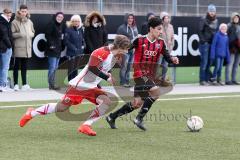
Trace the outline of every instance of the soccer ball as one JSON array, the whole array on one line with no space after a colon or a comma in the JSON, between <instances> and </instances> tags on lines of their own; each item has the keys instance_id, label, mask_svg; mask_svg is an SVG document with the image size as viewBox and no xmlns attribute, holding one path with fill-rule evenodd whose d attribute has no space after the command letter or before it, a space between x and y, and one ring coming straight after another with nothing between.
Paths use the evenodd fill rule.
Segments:
<instances>
[{"instance_id":1,"label":"soccer ball","mask_svg":"<svg viewBox=\"0 0 240 160\"><path fill-rule=\"evenodd\" d=\"M188 117L187 123L187 127L188 127L190 131L195 132L196 132L200 131L201 127L202 129L204 124L202 118L198 116L193 116L189 118Z\"/></svg>"}]
</instances>

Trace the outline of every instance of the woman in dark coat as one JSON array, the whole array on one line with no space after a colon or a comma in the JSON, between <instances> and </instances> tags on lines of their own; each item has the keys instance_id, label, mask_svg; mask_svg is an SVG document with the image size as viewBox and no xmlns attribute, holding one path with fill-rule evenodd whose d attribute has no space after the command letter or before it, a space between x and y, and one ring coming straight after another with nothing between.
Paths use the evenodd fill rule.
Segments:
<instances>
[{"instance_id":1,"label":"woman in dark coat","mask_svg":"<svg viewBox=\"0 0 240 160\"><path fill-rule=\"evenodd\" d=\"M104 16L99 13L95 11L87 15L86 19L85 20L85 24L84 37L86 44L86 48L85 50L86 54L91 54L94 50L107 44L107 32L105 28L106 22Z\"/></svg>"},{"instance_id":2,"label":"woman in dark coat","mask_svg":"<svg viewBox=\"0 0 240 160\"><path fill-rule=\"evenodd\" d=\"M68 22L67 23L67 28L65 32L65 43L67 47L67 51L66 53L68 60L68 81L69 81L75 77L76 77L78 73L78 69L80 66L80 61L84 60L83 59L83 54L84 38L83 34L82 21L80 16L78 15L74 15L70 18L72 19Z\"/></svg>"},{"instance_id":3,"label":"woman in dark coat","mask_svg":"<svg viewBox=\"0 0 240 160\"><path fill-rule=\"evenodd\" d=\"M240 61L240 14L236 12L233 12L231 17L231 21L228 25L228 30L229 44L230 54L231 58L230 63L227 64L225 69L225 84L228 85L239 85L240 83L238 82L237 81L237 77L238 69Z\"/></svg>"},{"instance_id":4,"label":"woman in dark coat","mask_svg":"<svg viewBox=\"0 0 240 160\"><path fill-rule=\"evenodd\" d=\"M59 88L59 87L55 85L55 73L58 67L59 62L62 49L63 49L63 42L62 44L63 36L63 24L64 14L61 12L57 12L53 18L48 24L46 28L45 35L45 36L47 40L47 44L45 52L45 54L48 58L48 77L49 89L56 90L60 89Z\"/></svg>"}]
</instances>

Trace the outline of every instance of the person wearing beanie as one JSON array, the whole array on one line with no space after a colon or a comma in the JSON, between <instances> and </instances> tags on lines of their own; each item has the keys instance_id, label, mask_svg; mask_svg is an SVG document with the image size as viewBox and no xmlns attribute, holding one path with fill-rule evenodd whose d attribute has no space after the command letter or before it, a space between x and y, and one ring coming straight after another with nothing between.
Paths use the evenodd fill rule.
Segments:
<instances>
[{"instance_id":1,"label":"person wearing beanie","mask_svg":"<svg viewBox=\"0 0 240 160\"><path fill-rule=\"evenodd\" d=\"M146 17L146 21L142 23L144 24L141 25L141 35L146 35L148 32L148 20L156 16L155 15L155 14L151 12L150 12L148 13L147 13Z\"/></svg>"},{"instance_id":2,"label":"person wearing beanie","mask_svg":"<svg viewBox=\"0 0 240 160\"><path fill-rule=\"evenodd\" d=\"M163 31L161 35L161 39L162 37L166 43L166 45L170 54L171 54L172 51L174 46L174 30L172 24L170 24L170 17L168 13L166 12L161 12L160 15L160 17L163 22ZM162 68L162 84L163 86L167 86L172 85L172 83L166 79L166 76L168 68L168 62L163 58L159 60Z\"/></svg>"},{"instance_id":3,"label":"person wearing beanie","mask_svg":"<svg viewBox=\"0 0 240 160\"><path fill-rule=\"evenodd\" d=\"M82 57L83 53L84 39L81 16L77 15L73 15L71 18L71 20L67 22L67 29L66 29L64 38L67 49L66 53L68 60L68 81L69 81L75 77L76 77L78 73L78 69L80 65L80 59L83 60Z\"/></svg>"},{"instance_id":4,"label":"person wearing beanie","mask_svg":"<svg viewBox=\"0 0 240 160\"><path fill-rule=\"evenodd\" d=\"M211 4L209 5L208 6L208 12L210 13L211 12L216 13L216 9L215 5Z\"/></svg>"},{"instance_id":5,"label":"person wearing beanie","mask_svg":"<svg viewBox=\"0 0 240 160\"><path fill-rule=\"evenodd\" d=\"M200 85L205 86L211 84L211 80L209 79L213 76L210 70L211 63L210 65L210 49L212 42L213 37L216 32L218 28L218 20L216 17L216 9L215 5L211 4L210 4L207 9L207 13L205 17L201 18L199 25L199 36L200 42L199 46L200 56L200 64L199 81Z\"/></svg>"},{"instance_id":6,"label":"person wearing beanie","mask_svg":"<svg viewBox=\"0 0 240 160\"><path fill-rule=\"evenodd\" d=\"M61 52L63 49L64 48L63 43L63 39L64 29L63 22L64 16L63 12L57 12L53 17L53 18L47 25L45 31L45 36L47 41L46 45L45 54L48 58L48 79L49 89L52 90L56 90L60 89L55 83L55 74L58 67L59 62L61 54Z\"/></svg>"},{"instance_id":7,"label":"person wearing beanie","mask_svg":"<svg viewBox=\"0 0 240 160\"><path fill-rule=\"evenodd\" d=\"M240 61L240 14L236 12L233 12L231 16L231 20L229 24L228 25L228 32L229 41L230 57L230 63L227 64L225 70L226 68L225 75L225 84L228 85L239 85L239 83L236 78L237 77L237 73Z\"/></svg>"}]
</instances>

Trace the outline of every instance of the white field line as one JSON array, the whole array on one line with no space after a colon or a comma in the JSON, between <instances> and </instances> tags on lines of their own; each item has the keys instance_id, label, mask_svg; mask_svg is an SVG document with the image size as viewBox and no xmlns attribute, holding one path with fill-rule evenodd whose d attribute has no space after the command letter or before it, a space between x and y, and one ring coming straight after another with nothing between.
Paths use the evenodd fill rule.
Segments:
<instances>
[{"instance_id":1,"label":"white field line","mask_svg":"<svg viewBox=\"0 0 240 160\"><path fill-rule=\"evenodd\" d=\"M227 98L240 97L240 95L226 95L224 96L209 96L193 97L173 98L159 99L156 101L171 101L186 100L191 100L206 99L212 99L223 98ZM26 105L22 104L22 105L5 106L0 106L0 109L13 108L23 107L27 107L40 106L44 104L32 104ZM89 102L84 102L81 104L92 104ZM120 100L119 102L125 102L121 100Z\"/></svg>"}]
</instances>

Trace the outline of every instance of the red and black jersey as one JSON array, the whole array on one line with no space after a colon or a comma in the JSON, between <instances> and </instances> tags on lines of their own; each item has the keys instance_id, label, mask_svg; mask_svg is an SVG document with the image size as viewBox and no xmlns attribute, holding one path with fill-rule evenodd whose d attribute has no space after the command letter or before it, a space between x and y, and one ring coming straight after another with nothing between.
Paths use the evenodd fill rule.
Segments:
<instances>
[{"instance_id":1,"label":"red and black jersey","mask_svg":"<svg viewBox=\"0 0 240 160\"><path fill-rule=\"evenodd\" d=\"M152 42L148 39L146 35L145 36L141 36L135 39L132 44L132 48L134 48L135 49L134 54L134 59L133 64L134 72L133 77L136 78L144 76L150 77L154 76L158 62L162 54L168 62L171 62L170 57L170 56L166 47L164 40L159 38L160 39L156 39Z\"/></svg>"}]
</instances>

